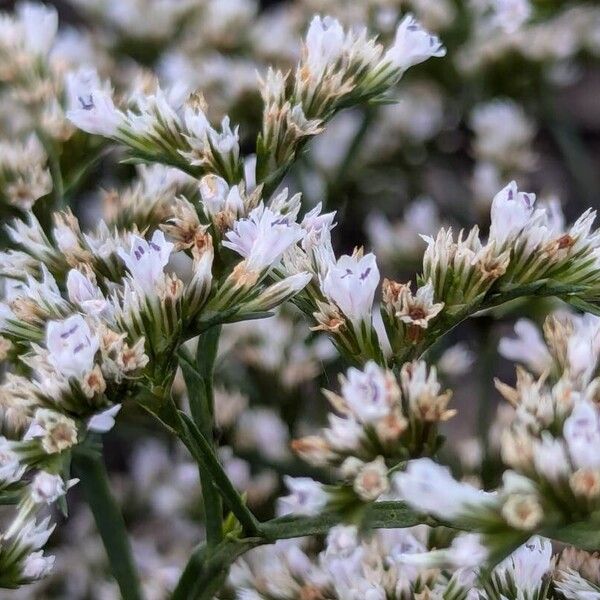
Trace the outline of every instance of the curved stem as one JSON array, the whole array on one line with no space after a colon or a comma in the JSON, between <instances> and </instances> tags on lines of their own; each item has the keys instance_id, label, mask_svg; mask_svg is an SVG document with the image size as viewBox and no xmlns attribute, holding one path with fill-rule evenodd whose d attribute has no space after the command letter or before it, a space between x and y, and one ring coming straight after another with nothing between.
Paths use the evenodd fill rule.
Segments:
<instances>
[{"instance_id":1,"label":"curved stem","mask_svg":"<svg viewBox=\"0 0 600 600\"><path fill-rule=\"evenodd\" d=\"M194 458L206 471L212 479L214 486L218 489L225 501L240 523L244 532L251 536L258 534L258 523L252 513L247 507L220 464L210 445L194 423L185 413L179 412L187 446Z\"/></svg>"},{"instance_id":2,"label":"curved stem","mask_svg":"<svg viewBox=\"0 0 600 600\"><path fill-rule=\"evenodd\" d=\"M257 532L257 522L253 514L247 507L229 479L215 454L212 446L191 418L183 412L178 410L173 401L168 395L160 395L149 393L140 399L142 407L155 417L167 430L178 436L190 452L202 470L210 476L212 482L240 523L245 533L251 536Z\"/></svg>"},{"instance_id":3,"label":"curved stem","mask_svg":"<svg viewBox=\"0 0 600 600\"><path fill-rule=\"evenodd\" d=\"M262 545L269 544L281 539L287 539L315 535L325 535L334 526L344 521L344 516L336 512L329 512L314 516L287 516L271 520L258 525L258 536L240 539L226 538L214 549L209 552L206 545L196 546L184 570L178 585L171 600L209 599L220 587L232 564L247 551ZM404 503L391 501L374 503L366 507L361 524L367 529L411 527L422 523L435 524L432 520L421 516L407 507Z\"/></svg>"}]
</instances>

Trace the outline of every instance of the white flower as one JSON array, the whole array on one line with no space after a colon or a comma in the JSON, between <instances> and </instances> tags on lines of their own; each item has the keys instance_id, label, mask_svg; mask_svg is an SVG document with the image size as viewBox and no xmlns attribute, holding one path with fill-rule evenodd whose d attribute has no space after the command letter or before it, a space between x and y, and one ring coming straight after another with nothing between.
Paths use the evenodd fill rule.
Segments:
<instances>
[{"instance_id":1,"label":"white flower","mask_svg":"<svg viewBox=\"0 0 600 600\"><path fill-rule=\"evenodd\" d=\"M403 500L415 509L432 514L442 519L451 520L464 515L480 506L493 502L490 496L468 484L459 482L454 479L448 469L437 464L427 457L409 461L406 471L397 473L394 477L394 482Z\"/></svg>"},{"instance_id":2,"label":"white flower","mask_svg":"<svg viewBox=\"0 0 600 600\"><path fill-rule=\"evenodd\" d=\"M573 463L576 468L588 468L595 469L600 468L600 426L597 406L588 401L582 401L576 404L571 414L564 423L563 434Z\"/></svg>"},{"instance_id":3,"label":"white flower","mask_svg":"<svg viewBox=\"0 0 600 600\"><path fill-rule=\"evenodd\" d=\"M94 357L100 345L96 334L92 332L86 320L80 315L74 315L64 320L48 322L46 334L46 344L49 354L49 360L59 373L66 377L81 377L93 369Z\"/></svg>"},{"instance_id":4,"label":"white flower","mask_svg":"<svg viewBox=\"0 0 600 600\"><path fill-rule=\"evenodd\" d=\"M0 487L5 484L10 484L20 480L26 469L26 465L22 465L17 454L11 449L11 444L3 435L0 439Z\"/></svg>"},{"instance_id":5,"label":"white flower","mask_svg":"<svg viewBox=\"0 0 600 600\"><path fill-rule=\"evenodd\" d=\"M257 159L256 154L251 154L244 157L243 162L244 176L245 188L248 193L252 192L256 189L257 185L256 178L256 169Z\"/></svg>"},{"instance_id":6,"label":"white flower","mask_svg":"<svg viewBox=\"0 0 600 600\"><path fill-rule=\"evenodd\" d=\"M341 389L343 397L353 414L363 423L371 423L380 419L389 414L393 399L390 394L391 386L387 373L373 361L369 361L362 372L353 367L348 370L347 376L343 381Z\"/></svg>"},{"instance_id":7,"label":"white flower","mask_svg":"<svg viewBox=\"0 0 600 600\"><path fill-rule=\"evenodd\" d=\"M488 551L482 543L479 535L475 534L462 534L454 538L450 547L451 566L455 568L474 567L479 566L485 562L488 555Z\"/></svg>"},{"instance_id":8,"label":"white flower","mask_svg":"<svg viewBox=\"0 0 600 600\"><path fill-rule=\"evenodd\" d=\"M346 418L338 416L332 413L328 413L329 427L324 429L323 434L329 446L336 451L341 452L358 449L364 436L364 429L359 423L352 418Z\"/></svg>"},{"instance_id":9,"label":"white flower","mask_svg":"<svg viewBox=\"0 0 600 600\"><path fill-rule=\"evenodd\" d=\"M49 527L50 519L51 518L47 517L37 524L35 519L29 519L24 523L18 518L14 521L19 523L19 527L18 531L13 531L11 527L3 537L6 539L14 535L18 544L31 549L38 549L45 545L54 529L55 525Z\"/></svg>"},{"instance_id":10,"label":"white flower","mask_svg":"<svg viewBox=\"0 0 600 600\"><path fill-rule=\"evenodd\" d=\"M68 417L51 409L39 408L35 412L34 417L29 426L23 438L25 440L41 438L42 447L47 454L59 453L71 447L77 443L77 427L75 421Z\"/></svg>"},{"instance_id":11,"label":"white flower","mask_svg":"<svg viewBox=\"0 0 600 600\"><path fill-rule=\"evenodd\" d=\"M495 241L498 247L503 246L508 239L519 234L530 221L534 211L535 195L529 193L519 192L515 181L511 181L507 186L497 193L493 200L491 210L491 222L489 236L489 241Z\"/></svg>"},{"instance_id":12,"label":"white flower","mask_svg":"<svg viewBox=\"0 0 600 600\"><path fill-rule=\"evenodd\" d=\"M207 133L210 128L210 124L204 112L199 107L195 106L186 105L184 112L184 120L186 128L194 139L191 141L193 145L198 145L202 146Z\"/></svg>"},{"instance_id":13,"label":"white flower","mask_svg":"<svg viewBox=\"0 0 600 600\"><path fill-rule=\"evenodd\" d=\"M131 250L127 252L121 248L118 253L129 271L134 281L145 293L150 294L154 293L156 284L161 280L164 268L168 263L174 244L167 242L162 231L156 229L150 241L135 235L131 239Z\"/></svg>"},{"instance_id":14,"label":"white flower","mask_svg":"<svg viewBox=\"0 0 600 600\"><path fill-rule=\"evenodd\" d=\"M459 534L453 540L449 548L420 553L410 552L399 554L394 560L405 565L410 565L424 569L441 568L450 568L454 569L478 567L484 563L488 556L488 551L482 543L479 535L475 534Z\"/></svg>"},{"instance_id":15,"label":"white flower","mask_svg":"<svg viewBox=\"0 0 600 600\"><path fill-rule=\"evenodd\" d=\"M26 557L22 569L22 577L27 580L36 580L41 579L47 576L53 568L55 560L55 556L44 556L42 550L33 552Z\"/></svg>"},{"instance_id":16,"label":"white flower","mask_svg":"<svg viewBox=\"0 0 600 600\"><path fill-rule=\"evenodd\" d=\"M36 504L51 504L64 495L66 490L64 481L60 475L51 474L44 471L40 471L35 476L31 485L31 497Z\"/></svg>"},{"instance_id":17,"label":"white flower","mask_svg":"<svg viewBox=\"0 0 600 600\"><path fill-rule=\"evenodd\" d=\"M574 320L575 328L568 340L567 355L570 373L574 377L581 377L587 381L592 376L596 369L600 350L600 318L590 314L585 314L580 319Z\"/></svg>"},{"instance_id":18,"label":"white flower","mask_svg":"<svg viewBox=\"0 0 600 600\"><path fill-rule=\"evenodd\" d=\"M396 67L404 71L410 67L420 63L431 57L442 57L446 55L446 50L438 37L427 32L416 20L412 14L407 14L398 27L393 46L385 53L385 59Z\"/></svg>"},{"instance_id":19,"label":"white flower","mask_svg":"<svg viewBox=\"0 0 600 600\"><path fill-rule=\"evenodd\" d=\"M254 299L244 304L244 310L249 312L270 310L296 294L300 291L305 288L312 279L312 274L305 272L301 272L285 278L269 286Z\"/></svg>"},{"instance_id":20,"label":"white flower","mask_svg":"<svg viewBox=\"0 0 600 600\"><path fill-rule=\"evenodd\" d=\"M523 363L536 374L540 375L552 366L553 360L543 339L537 326L532 322L526 319L520 319L515 323L514 330L517 337L513 338L503 337L499 343L498 350L501 355L509 360Z\"/></svg>"},{"instance_id":21,"label":"white flower","mask_svg":"<svg viewBox=\"0 0 600 600\"><path fill-rule=\"evenodd\" d=\"M31 52L37 55L45 57L52 47L58 28L58 14L54 7L35 2L24 2L17 5L17 11L20 23L23 29L25 47Z\"/></svg>"},{"instance_id":22,"label":"white flower","mask_svg":"<svg viewBox=\"0 0 600 600\"><path fill-rule=\"evenodd\" d=\"M440 383L437 378L437 372L435 366L428 369L425 361L416 361L402 365L400 377L403 396L411 413L421 420L430 421L443 421L453 417L456 411L447 407L452 394L448 391L442 392Z\"/></svg>"},{"instance_id":23,"label":"white flower","mask_svg":"<svg viewBox=\"0 0 600 600\"><path fill-rule=\"evenodd\" d=\"M505 496L518 495L536 495L536 486L532 480L525 476L509 469L502 474L502 490Z\"/></svg>"},{"instance_id":24,"label":"white flower","mask_svg":"<svg viewBox=\"0 0 600 600\"><path fill-rule=\"evenodd\" d=\"M467 373L475 361L475 354L463 343L457 343L444 351L438 362L438 368L440 372L452 376L458 376Z\"/></svg>"},{"instance_id":25,"label":"white flower","mask_svg":"<svg viewBox=\"0 0 600 600\"><path fill-rule=\"evenodd\" d=\"M522 106L512 100L504 99L496 99L475 106L470 117L470 124L475 132L474 150L477 158L498 168L508 170L512 168L527 169L532 166L535 159L531 146L536 130L532 121L528 116ZM498 175L497 171L488 171L487 175L490 180L497 179ZM478 173L480 179L483 173Z\"/></svg>"},{"instance_id":26,"label":"white flower","mask_svg":"<svg viewBox=\"0 0 600 600\"><path fill-rule=\"evenodd\" d=\"M329 65L333 65L341 55L343 50L345 37L344 31L342 26L338 20L328 16L322 18L319 16L314 16L310 24L306 37L305 48L306 46L306 63L311 73L314 77L318 77L322 76L325 70Z\"/></svg>"},{"instance_id":27,"label":"white flower","mask_svg":"<svg viewBox=\"0 0 600 600\"><path fill-rule=\"evenodd\" d=\"M100 433L104 433L109 431L115 426L115 418L122 407L122 404L117 404L93 416L88 421L87 428L88 430Z\"/></svg>"},{"instance_id":28,"label":"white flower","mask_svg":"<svg viewBox=\"0 0 600 600\"><path fill-rule=\"evenodd\" d=\"M356 493L364 502L373 502L389 489L389 481L387 475L388 470L383 457L379 456L374 460L361 466L354 480L353 488Z\"/></svg>"},{"instance_id":29,"label":"white flower","mask_svg":"<svg viewBox=\"0 0 600 600\"><path fill-rule=\"evenodd\" d=\"M558 577L552 578L557 591L561 593L567 600L598 600L598 590L596 585L587 579L578 572L570 568L568 569L561 569L557 571Z\"/></svg>"},{"instance_id":30,"label":"white flower","mask_svg":"<svg viewBox=\"0 0 600 600\"><path fill-rule=\"evenodd\" d=\"M514 33L530 18L532 10L529 0L494 0L493 4L495 12L492 19L492 23L500 27L507 33Z\"/></svg>"},{"instance_id":31,"label":"white flower","mask_svg":"<svg viewBox=\"0 0 600 600\"><path fill-rule=\"evenodd\" d=\"M348 598L348 600L384 600L388 597L384 588L381 584L368 581L360 571L353 571L348 578L349 581L341 580L337 577L338 573L335 571L332 572L335 588L336 596L340 598ZM344 565L344 570L348 570L348 566ZM342 566L342 563L338 562L338 566Z\"/></svg>"},{"instance_id":32,"label":"white flower","mask_svg":"<svg viewBox=\"0 0 600 600\"><path fill-rule=\"evenodd\" d=\"M280 498L278 504L278 511L279 515L293 514L306 515L314 515L319 513L325 506L328 500L328 496L322 485L310 478L304 477L296 478L285 476L284 480L287 487L290 492L290 495Z\"/></svg>"},{"instance_id":33,"label":"white flower","mask_svg":"<svg viewBox=\"0 0 600 600\"><path fill-rule=\"evenodd\" d=\"M227 233L223 246L231 249L247 259L247 270L264 271L279 262L284 252L291 246L303 238L304 232L301 227L288 216L277 213L261 204L249 213L248 218L239 220L234 223L233 230Z\"/></svg>"},{"instance_id":34,"label":"white flower","mask_svg":"<svg viewBox=\"0 0 600 600\"><path fill-rule=\"evenodd\" d=\"M79 240L74 231L63 222L59 222L54 228L52 233L57 246L60 251L67 254L69 251L76 250L79 246Z\"/></svg>"},{"instance_id":35,"label":"white flower","mask_svg":"<svg viewBox=\"0 0 600 600\"><path fill-rule=\"evenodd\" d=\"M242 215L244 211L244 204L237 185L230 188L224 179L214 174L207 174L200 181L199 187L202 200L205 208L210 215L214 215L224 211L237 216Z\"/></svg>"},{"instance_id":36,"label":"white flower","mask_svg":"<svg viewBox=\"0 0 600 600\"><path fill-rule=\"evenodd\" d=\"M219 154L223 155L231 153L236 161L236 163L239 156L239 138L238 127L235 127L232 131L230 124L230 119L226 115L221 122L221 133L209 126L208 133L208 137L212 146Z\"/></svg>"},{"instance_id":37,"label":"white flower","mask_svg":"<svg viewBox=\"0 0 600 600\"><path fill-rule=\"evenodd\" d=\"M320 201L317 206L306 214L301 223L301 227L306 231L306 235L302 241L302 246L306 251L320 244L324 236L335 226L334 221L336 213L332 212L322 214L322 204Z\"/></svg>"},{"instance_id":38,"label":"white flower","mask_svg":"<svg viewBox=\"0 0 600 600\"><path fill-rule=\"evenodd\" d=\"M79 305L84 312L91 315L98 315L106 308L107 302L98 286L77 269L71 269L68 274L66 283L69 300L75 304Z\"/></svg>"},{"instance_id":39,"label":"white flower","mask_svg":"<svg viewBox=\"0 0 600 600\"><path fill-rule=\"evenodd\" d=\"M533 598L537 596L541 587L545 583L544 577L552 567L552 545L548 540L535 536L519 548L515 552L505 559L494 569L494 573L503 591L508 594L514 586L524 598L529 597Z\"/></svg>"},{"instance_id":40,"label":"white flower","mask_svg":"<svg viewBox=\"0 0 600 600\"><path fill-rule=\"evenodd\" d=\"M554 438L547 432L543 432L541 441L535 443L533 447L533 458L536 471L546 479L552 482L557 482L562 478L567 477L571 469L565 448L562 441Z\"/></svg>"},{"instance_id":41,"label":"white flower","mask_svg":"<svg viewBox=\"0 0 600 600\"><path fill-rule=\"evenodd\" d=\"M425 329L429 326L429 321L433 319L440 313L444 306L444 302L434 303L434 297L435 291L432 281L430 280L424 285L419 287L415 295L413 296L409 286L404 286L398 302L399 308L396 312L396 316L404 323Z\"/></svg>"},{"instance_id":42,"label":"white flower","mask_svg":"<svg viewBox=\"0 0 600 600\"><path fill-rule=\"evenodd\" d=\"M337 525L330 530L327 536L326 545L326 550L325 554L328 559L333 556L338 557L345 557L350 555L357 548L359 543L358 532L358 528L353 525Z\"/></svg>"},{"instance_id":43,"label":"white flower","mask_svg":"<svg viewBox=\"0 0 600 600\"><path fill-rule=\"evenodd\" d=\"M68 73L66 79L67 110L66 115L77 127L89 133L110 137L116 136L120 127L125 124L125 117L123 113L115 108L110 90L102 86L95 69L83 68L75 72Z\"/></svg>"},{"instance_id":44,"label":"white flower","mask_svg":"<svg viewBox=\"0 0 600 600\"><path fill-rule=\"evenodd\" d=\"M379 283L379 272L374 255L370 253L362 257L344 255L339 258L335 264L330 265L322 282L322 291L330 300L334 302L343 313L354 325L370 318L375 291Z\"/></svg>"}]
</instances>

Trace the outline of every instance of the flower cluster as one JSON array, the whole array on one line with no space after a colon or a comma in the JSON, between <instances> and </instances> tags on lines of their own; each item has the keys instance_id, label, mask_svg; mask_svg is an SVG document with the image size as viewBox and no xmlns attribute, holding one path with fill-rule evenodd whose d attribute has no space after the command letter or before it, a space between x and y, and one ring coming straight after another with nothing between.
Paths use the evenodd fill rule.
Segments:
<instances>
[{"instance_id":1,"label":"flower cluster","mask_svg":"<svg viewBox=\"0 0 600 600\"><path fill-rule=\"evenodd\" d=\"M52 189L52 182L49 171L46 167L47 157L38 139L32 136L23 144L0 142L0 183L2 190L1 202L5 211L7 206L23 210L29 210L38 199L49 193Z\"/></svg>"},{"instance_id":2,"label":"flower cluster","mask_svg":"<svg viewBox=\"0 0 600 600\"><path fill-rule=\"evenodd\" d=\"M427 458L409 462L407 469L395 475L394 482L400 494L409 504L446 522L473 525L483 534L484 543L494 552L503 536L524 535L550 527L559 529L577 521L593 520L600 496L597 453L600 436L600 414L594 399L597 393L597 317L564 315L547 318L544 328L547 346L533 326L523 322L517 328L522 338L518 341L506 338L501 346L503 353L532 364L535 369L541 368L544 373L533 376L520 367L515 388L497 381L497 387L514 409L505 420L500 442L501 457L507 468L497 494L484 493L467 483L458 482L444 469ZM523 346L525 335L537 345ZM540 360L543 349L545 364Z\"/></svg>"},{"instance_id":3,"label":"flower cluster","mask_svg":"<svg viewBox=\"0 0 600 600\"><path fill-rule=\"evenodd\" d=\"M482 558L473 540L455 538L450 544L423 527L398 530L380 530L367 536L362 535L355 526L337 526L330 531L320 552L305 541L280 541L274 545L252 551L233 566L228 583L235 591L237 598L254 598L262 600L280 600L291 596L303 598L324 597L338 600L365 597L374 599L443 598L455 600L471 598L536 598L542 600L560 598L571 600L594 597L598 592L598 557L571 547L554 556L548 539L532 537L491 570L485 572L476 562ZM459 565L471 560L471 567ZM442 548L429 550L439 544Z\"/></svg>"},{"instance_id":4,"label":"flower cluster","mask_svg":"<svg viewBox=\"0 0 600 600\"><path fill-rule=\"evenodd\" d=\"M2 15L2 40L0 40L0 54L3 64L0 74L0 80L10 83L19 100L27 104L42 107L50 99L55 99L55 82L47 62L47 56L53 46L58 27L58 16L55 9L44 5L26 2L19 5L15 15Z\"/></svg>"},{"instance_id":5,"label":"flower cluster","mask_svg":"<svg viewBox=\"0 0 600 600\"><path fill-rule=\"evenodd\" d=\"M422 568L405 563L403 559L423 552L428 548L427 531L417 528L398 530L380 531L364 539L355 526L336 526L328 533L323 550L317 554L309 544L296 541L280 541L274 545L254 550L232 567L228 584L235 589L237 598L254 598L264 600L280 600L291 597L308 598L356 599L362 597L374 599L424 597L465 598L474 578L472 574L457 571L454 575L438 568Z\"/></svg>"},{"instance_id":6,"label":"flower cluster","mask_svg":"<svg viewBox=\"0 0 600 600\"><path fill-rule=\"evenodd\" d=\"M584 79L599 51L598 10L590 5L544 6L524 0L454 3L449 0L368 0L358 3L310 0L263 9L257 0L68 0L73 6L60 26L55 8L26 1L0 16L0 304L0 500L7 514L0 536L0 586L40 597L208 598L332 600L579 600L600 597L597 549L600 507L600 309L600 235L592 208L565 211L582 215L566 227L557 191L593 205L594 172L585 148L590 121L575 114ZM57 512L72 518L57 540L56 561L43 553ZM515 321L515 336L505 336L499 319L552 312L541 329L526 318ZM495 352L519 365L512 385L492 377L504 374ZM490 424L495 392L506 399ZM65 495L80 478L83 494ZM553 541L567 545L553 555Z\"/></svg>"},{"instance_id":7,"label":"flower cluster","mask_svg":"<svg viewBox=\"0 0 600 600\"><path fill-rule=\"evenodd\" d=\"M383 47L367 37L366 29L359 32L345 32L339 21L330 17L314 17L307 33L301 60L297 67L292 81L281 71L269 70L261 86L261 94L264 102L263 129L257 141L257 179L265 182L267 172L271 179L278 178L280 172L284 172L294 160L297 150L308 138L320 132L325 122L341 109L369 101L378 101L409 67L420 63L432 56L445 56L445 50L440 41L422 28L412 15L407 15L398 26L393 44L384 54Z\"/></svg>"},{"instance_id":8,"label":"flower cluster","mask_svg":"<svg viewBox=\"0 0 600 600\"><path fill-rule=\"evenodd\" d=\"M394 360L400 363L411 355L415 348L424 348L439 333L476 311L500 304L513 297L530 294L561 295L568 288L567 300L576 306L586 307L599 296L596 269L598 234L591 229L596 212L588 210L565 232L560 215L545 208L534 209L535 195L519 192L516 183L512 182L495 195L491 211L491 224L487 243L482 243L476 226L465 236L462 231L455 242L451 229L441 229L435 238L424 235L427 246L423 261L423 272L418 278L419 288L413 293L410 282L403 284L387 279L383 280L381 313ZM344 354L382 361L381 335L373 327L373 304L380 277L375 256L356 249L353 254L336 258L331 245L331 220L323 215L310 224L312 231L301 249L296 248L285 256L283 273L313 272L313 282L299 298L298 305L306 312L313 313L318 323L317 328L328 332L336 345Z\"/></svg>"},{"instance_id":9,"label":"flower cluster","mask_svg":"<svg viewBox=\"0 0 600 600\"><path fill-rule=\"evenodd\" d=\"M20 442L0 436L0 497L3 503L16 505L10 520L0 539L0 585L4 588L15 588L44 578L52 568L55 556L44 555L43 548L54 529L49 516L42 516L47 507L58 502L64 502L64 497L68 489L77 483L77 479L65 480L61 473L63 466L55 444L69 444L67 438L70 434L65 418L61 423L51 411L39 415L39 422L32 423ZM48 454L37 452L35 440L43 435L44 449ZM47 429L40 430L45 425Z\"/></svg>"},{"instance_id":10,"label":"flower cluster","mask_svg":"<svg viewBox=\"0 0 600 600\"><path fill-rule=\"evenodd\" d=\"M435 238L425 237L427 245L417 291L413 293L409 285L388 281L384 282L382 314L394 353L398 353L409 343L417 344L425 338L436 336L436 325L448 328L448 322L459 322L469 313L501 303L514 294L560 295L562 286L568 287L571 293L565 298L577 306L584 306L598 296L596 269L598 233L592 230L595 211L586 211L568 230L564 229L560 218L548 209L534 207L535 195L519 192L516 183L512 182L495 195L491 210L491 223L487 243L482 243L477 226L466 235L461 232L455 241L451 230L441 229Z\"/></svg>"},{"instance_id":11,"label":"flower cluster","mask_svg":"<svg viewBox=\"0 0 600 600\"><path fill-rule=\"evenodd\" d=\"M404 70L432 56L442 56L445 52L440 42L428 33L409 14L399 27L394 45L383 56L383 49L363 31L359 34L346 33L336 19L315 17L307 33L303 57L297 68L289 97L286 91L287 77L280 71L269 70L260 88L264 103L263 130L257 141L256 179L260 184L269 180L268 190L273 188L294 159L298 145L308 137L321 131L323 123L340 109L378 98L395 84ZM142 160L164 162L195 174L206 172L218 174L231 184L239 183L244 177L244 165L240 157L239 130L231 127L229 117L224 117L219 130L209 124L204 100L181 85L164 91L156 82L151 90L135 91L127 101L125 110L116 108L110 87L102 83L94 71L83 69L67 79L69 109L67 115L74 124L85 131L113 139L130 148L134 157Z\"/></svg>"},{"instance_id":12,"label":"flower cluster","mask_svg":"<svg viewBox=\"0 0 600 600\"><path fill-rule=\"evenodd\" d=\"M369 361L362 372L352 367L345 377L340 377L341 395L327 391L327 397L338 414L329 414L329 426L319 434L295 440L291 447L304 459L316 466L332 465L339 466L341 476L349 481L360 498L367 501L375 499L387 490L386 465L391 468L399 462L408 458L435 453L440 442L435 425L451 418L456 412L447 408L451 392L442 392L434 368L428 371L426 364L421 361L405 364L401 369L399 383L392 373Z\"/></svg>"},{"instance_id":13,"label":"flower cluster","mask_svg":"<svg viewBox=\"0 0 600 600\"><path fill-rule=\"evenodd\" d=\"M514 524L522 528L535 527L540 523L550 521L567 522L580 512L584 514L595 511L598 495L598 463L596 459L599 432L598 425L599 414L595 399L598 382L596 377L597 361L596 337L598 329L597 318L588 315L585 319L570 316L549 318L545 325L547 344L548 367L542 375L535 377L523 370L519 370L516 388L497 382L499 390L515 409L511 424L504 432L501 442L501 451L504 462L515 471L527 478L522 501L532 507L531 515L513 516Z\"/></svg>"}]
</instances>

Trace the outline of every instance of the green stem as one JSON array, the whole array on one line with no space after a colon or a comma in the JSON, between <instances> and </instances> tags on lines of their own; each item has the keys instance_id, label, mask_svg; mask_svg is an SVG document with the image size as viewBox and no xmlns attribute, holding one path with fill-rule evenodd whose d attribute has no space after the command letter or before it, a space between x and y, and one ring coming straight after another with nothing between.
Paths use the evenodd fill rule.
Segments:
<instances>
[{"instance_id":1,"label":"green stem","mask_svg":"<svg viewBox=\"0 0 600 600\"><path fill-rule=\"evenodd\" d=\"M120 510L111 492L105 466L101 455L89 449L80 448L73 456L73 464L75 472L79 478L88 504L92 512L109 559L112 573L118 583L122 598L126 600L141 600L142 596L139 586L135 565L127 535L126 527Z\"/></svg>"},{"instance_id":2,"label":"green stem","mask_svg":"<svg viewBox=\"0 0 600 600\"><path fill-rule=\"evenodd\" d=\"M181 578L171 600L209 600L215 592L219 590L232 564L245 552L259 546L272 543L279 539L287 539L315 535L325 535L334 526L344 521L342 514L330 512L311 517L286 516L269 521L259 526L259 536L241 539L226 538L214 551L208 552L205 545L198 546L193 552L184 570ZM365 528L406 528L428 521L420 516L400 502L378 502L366 507L362 523Z\"/></svg>"},{"instance_id":3,"label":"green stem","mask_svg":"<svg viewBox=\"0 0 600 600\"><path fill-rule=\"evenodd\" d=\"M195 548L188 562L173 594L170 600L212 600L215 594L220 590L232 564L245 552L267 542L260 538L247 538L242 540L225 538L213 552L207 552L206 546L200 545Z\"/></svg>"},{"instance_id":4,"label":"green stem","mask_svg":"<svg viewBox=\"0 0 600 600\"><path fill-rule=\"evenodd\" d=\"M186 354L180 352L180 363L187 389L190 409L194 422L204 437L209 442L214 452L213 429L214 401L213 386L214 365L216 358L219 337L221 328L217 325L199 336L198 347L195 364L192 364ZM209 471L204 466L199 464L199 473L202 486L207 542L209 547L214 546L220 542L223 536L223 515L221 499Z\"/></svg>"},{"instance_id":5,"label":"green stem","mask_svg":"<svg viewBox=\"0 0 600 600\"><path fill-rule=\"evenodd\" d=\"M340 189L345 183L353 165L358 152L361 148L365 137L368 131L370 126L376 117L377 109L372 106L367 106L363 113L361 123L357 131L348 147L333 181L329 187L326 198L324 210L330 210L339 208Z\"/></svg>"},{"instance_id":6,"label":"green stem","mask_svg":"<svg viewBox=\"0 0 600 600\"><path fill-rule=\"evenodd\" d=\"M21 501L23 497L23 493L20 491L15 491L7 492L5 491L0 493L0 506L11 505L16 505Z\"/></svg>"},{"instance_id":7,"label":"green stem","mask_svg":"<svg viewBox=\"0 0 600 600\"><path fill-rule=\"evenodd\" d=\"M258 531L258 524L254 516L244 503L242 499L224 471L214 451L213 447L190 417L178 409L169 394L163 389L154 389L140 396L140 403L149 412L169 431L178 436L186 446L201 469L209 475L214 485L240 523L245 534L252 536L256 535ZM181 361L188 374L194 370L185 354L180 353L183 357Z\"/></svg>"},{"instance_id":8,"label":"green stem","mask_svg":"<svg viewBox=\"0 0 600 600\"><path fill-rule=\"evenodd\" d=\"M49 156L49 168L53 183L54 196L55 204L55 208L59 210L64 208L64 189L60 163L55 153L51 153Z\"/></svg>"},{"instance_id":9,"label":"green stem","mask_svg":"<svg viewBox=\"0 0 600 600\"><path fill-rule=\"evenodd\" d=\"M279 539L284 539L327 534L334 525L344 522L343 515L330 512L311 517L295 516L287 516L271 520L260 525L259 536L241 539L225 538L213 551L208 552L205 545L199 545L194 549L171 600L210 600L221 587L232 564L247 551L259 546L272 543ZM407 507L404 503L396 501L386 501L372 504L366 507L361 524L364 529L408 528L421 524L449 527L449 524L425 517ZM553 528L540 532L542 535L568 543L574 543L589 550L597 550L600 546L600 536L594 534L590 536L589 523L585 522L559 528ZM491 563L495 563L523 543L523 532L515 531L504 539L491 559Z\"/></svg>"},{"instance_id":10,"label":"green stem","mask_svg":"<svg viewBox=\"0 0 600 600\"><path fill-rule=\"evenodd\" d=\"M482 449L486 449L488 440L491 405L491 401L493 386L494 363L496 356L496 345L493 333L493 321L489 316L478 320L479 347L480 349L479 355L481 359L479 366L479 394L477 415L478 423L478 435Z\"/></svg>"},{"instance_id":11,"label":"green stem","mask_svg":"<svg viewBox=\"0 0 600 600\"><path fill-rule=\"evenodd\" d=\"M588 520L556 528L541 532L540 534L548 537L590 552L597 552L600 548L600 529L593 523Z\"/></svg>"},{"instance_id":12,"label":"green stem","mask_svg":"<svg viewBox=\"0 0 600 600\"><path fill-rule=\"evenodd\" d=\"M48 157L48 165L53 185L54 205L54 209L57 210L64 208L64 186L60 162L56 146L53 140L49 139L42 130L38 129L37 131L37 135L41 142Z\"/></svg>"},{"instance_id":13,"label":"green stem","mask_svg":"<svg viewBox=\"0 0 600 600\"><path fill-rule=\"evenodd\" d=\"M187 446L197 463L210 474L214 484L221 494L225 501L240 523L244 532L250 536L258 535L258 524L254 516L244 503L241 497L224 471L210 444L202 434L192 420L184 413L180 411L179 415Z\"/></svg>"},{"instance_id":14,"label":"green stem","mask_svg":"<svg viewBox=\"0 0 600 600\"><path fill-rule=\"evenodd\" d=\"M261 535L266 539L267 543L280 539L287 539L312 535L324 535L334 526L344 521L344 515L337 512L326 512L313 517L286 516L274 519L260 525ZM383 501L370 504L366 507L360 523L363 528L368 529L405 528L428 522L427 518L414 511L401 501Z\"/></svg>"},{"instance_id":15,"label":"green stem","mask_svg":"<svg viewBox=\"0 0 600 600\"><path fill-rule=\"evenodd\" d=\"M85 182L87 178L94 170L102 160L108 156L112 152L113 148L112 146L104 146L103 144L89 160L82 165L64 181L64 191L65 203L69 205L69 200L75 196L80 188Z\"/></svg>"}]
</instances>

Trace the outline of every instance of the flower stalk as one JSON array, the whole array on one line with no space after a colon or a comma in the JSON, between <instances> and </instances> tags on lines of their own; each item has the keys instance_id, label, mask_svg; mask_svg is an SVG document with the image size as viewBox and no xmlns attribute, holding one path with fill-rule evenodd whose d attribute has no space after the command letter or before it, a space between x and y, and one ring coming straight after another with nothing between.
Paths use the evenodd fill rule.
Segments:
<instances>
[{"instance_id":1,"label":"flower stalk","mask_svg":"<svg viewBox=\"0 0 600 600\"><path fill-rule=\"evenodd\" d=\"M101 454L92 448L80 447L73 455L73 467L79 478L88 504L93 514L95 522L107 553L112 572L118 584L123 600L142 600L137 573L128 538L126 528L121 511L110 490L106 469Z\"/></svg>"},{"instance_id":2,"label":"flower stalk","mask_svg":"<svg viewBox=\"0 0 600 600\"><path fill-rule=\"evenodd\" d=\"M199 337L195 364L190 363L187 355L180 351L180 364L186 384L190 409L194 422L214 450L213 433L214 408L213 385L214 366L217 352L220 327L216 326L207 331ZM222 525L223 517L221 499L219 494L208 471L199 463L199 471L202 488L206 527L207 545L212 547L219 543L223 536Z\"/></svg>"},{"instance_id":3,"label":"flower stalk","mask_svg":"<svg viewBox=\"0 0 600 600\"><path fill-rule=\"evenodd\" d=\"M209 551L207 545L201 543L193 552L185 568L171 600L202 600L212 598L213 593L218 590L231 565L246 552L259 546L272 543L278 540L289 539L313 535L325 535L336 525L344 521L343 516L332 511L313 517L285 516L260 524L256 537L240 538L226 537L217 547ZM367 529L410 527L424 522L422 518L403 503L390 501L373 504L366 509L361 524ZM431 519L424 519L432 524Z\"/></svg>"},{"instance_id":4,"label":"flower stalk","mask_svg":"<svg viewBox=\"0 0 600 600\"><path fill-rule=\"evenodd\" d=\"M248 508L224 471L210 444L189 416L179 410L179 415L181 422L182 433L184 433L186 445L199 465L212 477L214 486L218 489L227 504L240 523L244 532L251 536L258 534L258 524L256 519Z\"/></svg>"}]
</instances>

